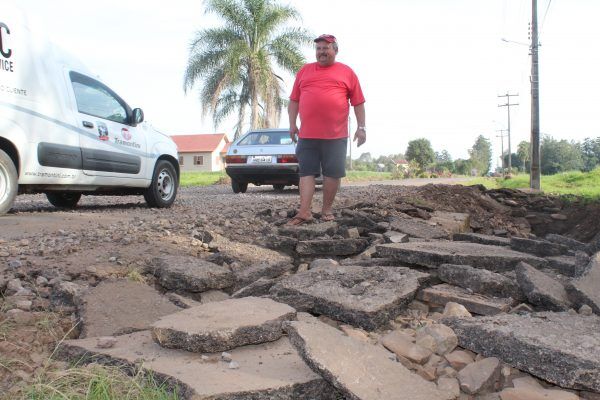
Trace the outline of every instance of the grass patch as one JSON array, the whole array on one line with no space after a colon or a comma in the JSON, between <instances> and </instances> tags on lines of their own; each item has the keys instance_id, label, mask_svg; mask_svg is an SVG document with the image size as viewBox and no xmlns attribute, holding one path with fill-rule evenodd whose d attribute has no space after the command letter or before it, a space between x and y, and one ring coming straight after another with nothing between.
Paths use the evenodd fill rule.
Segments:
<instances>
[{"instance_id":1,"label":"grass patch","mask_svg":"<svg viewBox=\"0 0 600 400\"><path fill-rule=\"evenodd\" d=\"M372 181L389 180L393 179L391 172L362 171L346 170L346 177L342 179L347 182L366 181Z\"/></svg>"},{"instance_id":2,"label":"grass patch","mask_svg":"<svg viewBox=\"0 0 600 400\"><path fill-rule=\"evenodd\" d=\"M596 201L600 200L600 167L590 172L585 172L575 171L546 176L541 176L541 188L544 193L548 194L566 196L575 196L580 197L588 201ZM504 188L509 188L513 189L522 188L529 188L529 174L519 174L510 179L498 178L476 178L466 183L467 185L478 184L483 184L487 189Z\"/></svg>"},{"instance_id":3,"label":"grass patch","mask_svg":"<svg viewBox=\"0 0 600 400\"><path fill-rule=\"evenodd\" d=\"M226 183L229 179L225 172L226 171L219 171L215 172L182 172L180 179L180 187L207 186L219 183Z\"/></svg>"},{"instance_id":4,"label":"grass patch","mask_svg":"<svg viewBox=\"0 0 600 400\"><path fill-rule=\"evenodd\" d=\"M127 273L126 277L131 281L139 283L145 284L147 283L147 279L146 278L139 270L135 269L130 269Z\"/></svg>"},{"instance_id":5,"label":"grass patch","mask_svg":"<svg viewBox=\"0 0 600 400\"><path fill-rule=\"evenodd\" d=\"M224 171L220 171L218 172L181 172L180 185L182 187L207 186L217 184L230 184L230 179ZM394 178L390 172L358 171L347 171L347 175L344 179L345 182L389 180Z\"/></svg>"},{"instance_id":6,"label":"grass patch","mask_svg":"<svg viewBox=\"0 0 600 400\"><path fill-rule=\"evenodd\" d=\"M12 334L12 333L16 327L15 323L7 318L2 321L0 321L0 341L6 341Z\"/></svg>"},{"instance_id":7,"label":"grass patch","mask_svg":"<svg viewBox=\"0 0 600 400\"><path fill-rule=\"evenodd\" d=\"M179 400L179 396L148 374L138 373L132 377L117 367L103 366L96 364L89 365L45 373L40 375L35 383L24 387L17 393L11 393L11 399L46 400L113 400L117 399L140 400Z\"/></svg>"}]
</instances>

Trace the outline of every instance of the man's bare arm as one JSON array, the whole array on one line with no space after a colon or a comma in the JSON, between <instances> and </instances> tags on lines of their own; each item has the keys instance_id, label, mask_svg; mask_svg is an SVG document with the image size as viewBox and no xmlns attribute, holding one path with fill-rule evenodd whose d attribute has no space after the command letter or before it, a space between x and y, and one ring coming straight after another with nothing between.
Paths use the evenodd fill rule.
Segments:
<instances>
[{"instance_id":1,"label":"man's bare arm","mask_svg":"<svg viewBox=\"0 0 600 400\"><path fill-rule=\"evenodd\" d=\"M354 111L357 122L357 129L355 133L353 141L357 141L357 146L360 146L366 142L366 130L363 128L366 127L366 115L364 103L354 106Z\"/></svg>"},{"instance_id":2,"label":"man's bare arm","mask_svg":"<svg viewBox=\"0 0 600 400\"><path fill-rule=\"evenodd\" d=\"M299 102L291 100L290 99L288 107L289 124L290 136L294 143L297 141L297 136L299 132L297 125L297 119L299 111Z\"/></svg>"}]
</instances>

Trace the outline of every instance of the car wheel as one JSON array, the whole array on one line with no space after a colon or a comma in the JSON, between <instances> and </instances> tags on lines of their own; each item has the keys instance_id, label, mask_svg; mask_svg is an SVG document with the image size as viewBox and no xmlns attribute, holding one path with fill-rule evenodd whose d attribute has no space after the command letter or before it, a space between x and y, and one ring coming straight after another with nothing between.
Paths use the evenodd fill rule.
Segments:
<instances>
[{"instance_id":1,"label":"car wheel","mask_svg":"<svg viewBox=\"0 0 600 400\"><path fill-rule=\"evenodd\" d=\"M0 150L0 215L5 214L11 208L18 191L18 176L16 168L12 160L4 151Z\"/></svg>"},{"instance_id":2,"label":"car wheel","mask_svg":"<svg viewBox=\"0 0 600 400\"><path fill-rule=\"evenodd\" d=\"M284 190L285 186L284 184L274 184L273 187L275 191L279 191L279 192Z\"/></svg>"},{"instance_id":3,"label":"car wheel","mask_svg":"<svg viewBox=\"0 0 600 400\"><path fill-rule=\"evenodd\" d=\"M231 182L232 189L234 193L244 193L247 191L248 183L242 183L236 180L232 179Z\"/></svg>"},{"instance_id":4,"label":"car wheel","mask_svg":"<svg viewBox=\"0 0 600 400\"><path fill-rule=\"evenodd\" d=\"M73 192L47 192L46 196L49 202L54 206L58 208L65 208L72 209L76 207L82 195L81 193Z\"/></svg>"},{"instance_id":5,"label":"car wheel","mask_svg":"<svg viewBox=\"0 0 600 400\"><path fill-rule=\"evenodd\" d=\"M144 192L144 197L149 207L154 208L168 208L174 203L178 188L178 179L176 171L172 163L166 160L159 160L156 165L154 171L151 184Z\"/></svg>"}]
</instances>

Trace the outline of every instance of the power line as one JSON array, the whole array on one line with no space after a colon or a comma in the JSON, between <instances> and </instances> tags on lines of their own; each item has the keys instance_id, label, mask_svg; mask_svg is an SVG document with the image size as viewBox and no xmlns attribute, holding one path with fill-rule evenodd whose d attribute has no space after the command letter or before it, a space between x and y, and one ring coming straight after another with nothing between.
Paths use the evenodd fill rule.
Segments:
<instances>
[{"instance_id":1,"label":"power line","mask_svg":"<svg viewBox=\"0 0 600 400\"><path fill-rule=\"evenodd\" d=\"M549 0L548 3L541 25L539 34L538 35L538 42L541 38L541 34L542 35L545 22L552 0Z\"/></svg>"}]
</instances>

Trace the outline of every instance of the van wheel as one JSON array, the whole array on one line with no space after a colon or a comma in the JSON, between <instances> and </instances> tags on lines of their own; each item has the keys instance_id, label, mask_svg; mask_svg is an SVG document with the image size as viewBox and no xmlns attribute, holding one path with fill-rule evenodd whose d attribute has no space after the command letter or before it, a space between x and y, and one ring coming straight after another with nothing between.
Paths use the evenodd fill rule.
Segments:
<instances>
[{"instance_id":1,"label":"van wheel","mask_svg":"<svg viewBox=\"0 0 600 400\"><path fill-rule=\"evenodd\" d=\"M234 193L244 193L247 191L248 183L242 183L234 179L232 179L231 182L232 189Z\"/></svg>"},{"instance_id":2,"label":"van wheel","mask_svg":"<svg viewBox=\"0 0 600 400\"><path fill-rule=\"evenodd\" d=\"M71 209L75 208L79 201L82 195L81 193L73 192L47 192L46 195L49 202L53 205L58 208L64 208Z\"/></svg>"},{"instance_id":3,"label":"van wheel","mask_svg":"<svg viewBox=\"0 0 600 400\"><path fill-rule=\"evenodd\" d=\"M274 190L280 192L284 190L285 186L284 184L274 184L273 186Z\"/></svg>"},{"instance_id":4,"label":"van wheel","mask_svg":"<svg viewBox=\"0 0 600 400\"><path fill-rule=\"evenodd\" d=\"M18 190L18 176L16 168L11 158L4 151L0 150L0 215L5 214L12 206Z\"/></svg>"},{"instance_id":5,"label":"van wheel","mask_svg":"<svg viewBox=\"0 0 600 400\"><path fill-rule=\"evenodd\" d=\"M144 197L149 207L154 208L168 208L174 203L178 188L178 179L176 171L172 163L166 160L159 160L155 167L151 184L144 192Z\"/></svg>"}]
</instances>

